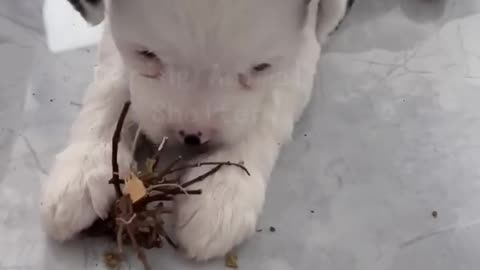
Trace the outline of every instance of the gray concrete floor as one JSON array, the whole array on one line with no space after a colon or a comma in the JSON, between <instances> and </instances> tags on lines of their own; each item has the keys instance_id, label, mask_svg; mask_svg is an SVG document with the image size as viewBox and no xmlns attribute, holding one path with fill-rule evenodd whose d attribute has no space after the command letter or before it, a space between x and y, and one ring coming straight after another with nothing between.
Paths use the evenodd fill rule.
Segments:
<instances>
[{"instance_id":1,"label":"gray concrete floor","mask_svg":"<svg viewBox=\"0 0 480 270\"><path fill-rule=\"evenodd\" d=\"M307 270L314 269L337 270L374 270L479 269L480 258L480 65L480 0L357 0L357 4L341 29L333 38L323 55L314 100L297 128L294 142L285 148L273 176L266 207L259 227L265 229L238 250L240 270ZM38 226L38 191L55 154L63 146L71 122L78 111L82 94L91 77L95 50L92 45L98 35L95 29L86 28L64 0L2 0L0 8L0 269L32 269L47 270L104 269L101 254L113 244L98 240L87 239L61 245L48 242ZM198 266L167 249L148 253L156 269L225 269L221 260ZM125 268L142 269L133 256ZM275 233L268 232L271 225L277 228ZM435 219L432 215L433 211L439 212Z\"/></svg>"}]
</instances>

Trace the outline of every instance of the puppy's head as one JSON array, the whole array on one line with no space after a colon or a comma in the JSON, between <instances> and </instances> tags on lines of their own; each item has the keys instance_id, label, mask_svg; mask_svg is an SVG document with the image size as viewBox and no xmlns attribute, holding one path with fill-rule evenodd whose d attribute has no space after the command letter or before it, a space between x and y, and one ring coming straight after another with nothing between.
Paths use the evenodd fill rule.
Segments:
<instances>
[{"instance_id":1,"label":"puppy's head","mask_svg":"<svg viewBox=\"0 0 480 270\"><path fill-rule=\"evenodd\" d=\"M301 38L306 12L306 1L290 0L110 0L107 11L113 38L129 71L132 107L137 121L152 139L159 139L166 134L178 138L181 143L199 145L209 142L213 144L229 144L241 138L256 125L269 105L264 101L272 99L276 91L286 91L280 86L294 65L301 43Z\"/></svg>"}]
</instances>

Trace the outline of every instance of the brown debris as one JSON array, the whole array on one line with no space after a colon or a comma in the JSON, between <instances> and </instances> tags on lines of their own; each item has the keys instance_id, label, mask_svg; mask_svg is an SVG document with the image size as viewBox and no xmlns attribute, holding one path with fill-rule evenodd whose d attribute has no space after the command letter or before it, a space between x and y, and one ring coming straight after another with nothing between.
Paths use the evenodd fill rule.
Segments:
<instances>
[{"instance_id":1,"label":"brown debris","mask_svg":"<svg viewBox=\"0 0 480 270\"><path fill-rule=\"evenodd\" d=\"M117 199L107 219L95 222L93 226L87 230L88 234L93 235L108 236L117 242L118 254L110 252L104 258L106 264L111 269L116 269L109 266L116 267L123 255L124 245L131 245L137 254L138 259L142 262L145 270L151 269L143 249L162 248L164 240L174 248L179 248L169 236L163 227L165 223L162 215L173 213L172 209L166 206L166 202L173 201L174 197L180 195L201 195L201 190L187 189L192 185L202 181L225 166L235 166L249 174L248 170L241 164L229 162L207 162L175 167L183 158L178 158L162 171L158 173L155 172L163 146L166 142L166 137L162 142L153 158L147 160L146 165L147 169L146 173L132 172L128 179L120 179L118 162L117 158L118 152L118 145L121 139L121 130L131 103L127 101L122 110L112 140L112 177L109 183L113 185L117 195ZM174 173L206 165L215 166L204 174L182 184L177 179L171 180L167 177ZM236 256L234 261L236 266Z\"/></svg>"},{"instance_id":2,"label":"brown debris","mask_svg":"<svg viewBox=\"0 0 480 270\"><path fill-rule=\"evenodd\" d=\"M238 257L235 255L230 253L225 256L225 266L229 268L236 269L238 268Z\"/></svg>"},{"instance_id":3,"label":"brown debris","mask_svg":"<svg viewBox=\"0 0 480 270\"><path fill-rule=\"evenodd\" d=\"M120 267L122 260L123 260L120 254L116 252L109 251L104 253L103 260L106 267L111 270L118 270Z\"/></svg>"}]
</instances>

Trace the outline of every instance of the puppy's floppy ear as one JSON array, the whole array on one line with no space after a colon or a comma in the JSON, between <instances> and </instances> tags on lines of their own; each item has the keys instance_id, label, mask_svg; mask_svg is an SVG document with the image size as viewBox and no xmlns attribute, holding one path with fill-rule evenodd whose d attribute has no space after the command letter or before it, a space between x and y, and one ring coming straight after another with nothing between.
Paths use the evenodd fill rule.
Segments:
<instances>
[{"instance_id":1,"label":"puppy's floppy ear","mask_svg":"<svg viewBox=\"0 0 480 270\"><path fill-rule=\"evenodd\" d=\"M105 7L104 0L68 0L72 5L82 16L87 22L93 25L99 24L103 21L105 14Z\"/></svg>"},{"instance_id":2,"label":"puppy's floppy ear","mask_svg":"<svg viewBox=\"0 0 480 270\"><path fill-rule=\"evenodd\" d=\"M352 6L355 0L308 0L308 7L309 13L313 13L317 14L316 23L316 27L317 37L320 43L321 44L325 43L331 33L333 33L340 24L345 16Z\"/></svg>"}]
</instances>

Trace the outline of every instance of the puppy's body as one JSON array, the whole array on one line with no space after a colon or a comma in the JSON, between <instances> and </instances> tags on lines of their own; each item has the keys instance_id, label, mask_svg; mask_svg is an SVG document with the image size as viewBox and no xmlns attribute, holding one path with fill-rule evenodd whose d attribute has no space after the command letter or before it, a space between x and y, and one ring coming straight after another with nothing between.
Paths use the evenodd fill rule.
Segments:
<instances>
[{"instance_id":1,"label":"puppy's body","mask_svg":"<svg viewBox=\"0 0 480 270\"><path fill-rule=\"evenodd\" d=\"M114 197L113 189L106 183L110 177L111 137L123 101L132 100L132 109L128 122L137 124L151 140L158 142L165 136L176 139L180 143L208 144L214 150L198 158L198 161L243 161L251 173L251 177L236 168L225 168L196 187L203 190L202 196L185 197L177 201L176 218L176 235L188 256L202 260L223 255L253 233L264 203L266 186L281 146L289 140L294 125L309 100L322 43L343 17L347 7L347 0L312 0L308 2L296 0L245 0L241 1L207 0L198 1L184 0L112 0L106 4L108 17L105 34L99 48L98 65L94 81L88 91L81 111L74 125L69 145L58 156L51 173L50 180L45 186L42 212L47 231L53 237L59 240L69 239L99 216L105 216ZM92 15L88 11L102 8L98 0L71 1L82 7L84 17L93 22L99 22L98 10ZM128 131L120 148L120 168L122 176L127 173L131 156ZM187 173L186 180L202 173L202 168Z\"/></svg>"}]
</instances>

